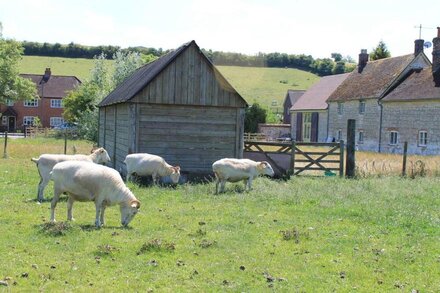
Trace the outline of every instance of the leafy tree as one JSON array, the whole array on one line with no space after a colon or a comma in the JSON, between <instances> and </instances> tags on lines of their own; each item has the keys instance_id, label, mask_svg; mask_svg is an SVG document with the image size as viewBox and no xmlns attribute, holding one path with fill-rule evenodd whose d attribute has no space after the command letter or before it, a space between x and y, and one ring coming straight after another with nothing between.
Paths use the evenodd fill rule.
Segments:
<instances>
[{"instance_id":1,"label":"leafy tree","mask_svg":"<svg viewBox=\"0 0 440 293\"><path fill-rule=\"evenodd\" d=\"M377 60L390 57L391 55L390 51L387 48L386 44L381 40L378 44L376 48L373 48L373 50L370 54L370 60Z\"/></svg>"},{"instance_id":2,"label":"leafy tree","mask_svg":"<svg viewBox=\"0 0 440 293\"><path fill-rule=\"evenodd\" d=\"M341 61L339 61L335 63L333 68L332 70L332 74L341 74L345 72L345 62Z\"/></svg>"},{"instance_id":3,"label":"leafy tree","mask_svg":"<svg viewBox=\"0 0 440 293\"><path fill-rule=\"evenodd\" d=\"M335 62L338 62L342 60L342 54L338 53L332 53L331 56L331 58L333 58Z\"/></svg>"},{"instance_id":4,"label":"leafy tree","mask_svg":"<svg viewBox=\"0 0 440 293\"><path fill-rule=\"evenodd\" d=\"M104 98L130 74L143 64L139 53L123 53L119 51L112 56L115 60L113 70L114 74L110 75L110 71L105 62L106 55L102 54L94 58L95 63L91 73L90 79L85 82L75 90L69 93L64 100L64 117L67 121L74 122L78 122L78 132L80 137L96 142L98 138L98 111L97 104Z\"/></svg>"},{"instance_id":5,"label":"leafy tree","mask_svg":"<svg viewBox=\"0 0 440 293\"><path fill-rule=\"evenodd\" d=\"M312 65L312 72L313 72L321 76L331 75L334 66L334 62L332 59L328 58L323 58L325 59L316 59Z\"/></svg>"},{"instance_id":6,"label":"leafy tree","mask_svg":"<svg viewBox=\"0 0 440 293\"><path fill-rule=\"evenodd\" d=\"M23 78L19 76L19 62L23 53L23 49L19 43L13 40L4 39L2 35L2 27L0 22L0 103L5 103L7 99L12 100L16 100L25 98L30 99L38 98L35 85L31 80Z\"/></svg>"},{"instance_id":7,"label":"leafy tree","mask_svg":"<svg viewBox=\"0 0 440 293\"><path fill-rule=\"evenodd\" d=\"M262 108L258 103L254 103L252 106L247 108L245 114L244 132L248 132L255 133L258 131L258 124L261 123L265 123L266 121L266 109Z\"/></svg>"}]
</instances>

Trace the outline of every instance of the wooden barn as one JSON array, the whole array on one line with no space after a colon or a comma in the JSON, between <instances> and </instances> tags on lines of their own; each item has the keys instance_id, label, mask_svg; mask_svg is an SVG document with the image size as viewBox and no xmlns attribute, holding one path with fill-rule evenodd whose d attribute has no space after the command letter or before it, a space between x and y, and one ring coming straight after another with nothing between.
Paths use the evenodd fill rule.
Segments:
<instances>
[{"instance_id":1,"label":"wooden barn","mask_svg":"<svg viewBox=\"0 0 440 293\"><path fill-rule=\"evenodd\" d=\"M220 158L227 157L241 158L243 154L244 113L247 103L227 81L203 53L195 42L191 41L158 59L138 69L99 104L99 144L107 150L112 160L113 168L126 175L126 168L124 162L125 156L130 153L151 153L161 156L170 164L180 166L182 173L201 174L208 174L212 172L212 163Z\"/></svg>"}]
</instances>

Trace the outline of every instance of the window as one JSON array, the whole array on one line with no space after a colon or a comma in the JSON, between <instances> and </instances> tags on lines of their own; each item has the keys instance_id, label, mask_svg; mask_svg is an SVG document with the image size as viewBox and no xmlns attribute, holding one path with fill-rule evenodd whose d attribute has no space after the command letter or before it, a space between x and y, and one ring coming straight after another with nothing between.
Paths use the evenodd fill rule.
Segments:
<instances>
[{"instance_id":1,"label":"window","mask_svg":"<svg viewBox=\"0 0 440 293\"><path fill-rule=\"evenodd\" d=\"M9 106L14 106L14 101L10 99L6 99L6 105Z\"/></svg>"},{"instance_id":2,"label":"window","mask_svg":"<svg viewBox=\"0 0 440 293\"><path fill-rule=\"evenodd\" d=\"M362 99L359 103L359 114L364 114L365 112L365 105L366 107L365 101L362 101Z\"/></svg>"},{"instance_id":3,"label":"window","mask_svg":"<svg viewBox=\"0 0 440 293\"><path fill-rule=\"evenodd\" d=\"M50 117L50 127L54 127L60 125L64 123L64 119L61 117Z\"/></svg>"},{"instance_id":4,"label":"window","mask_svg":"<svg viewBox=\"0 0 440 293\"><path fill-rule=\"evenodd\" d=\"M33 116L24 116L23 121L23 125L28 126L32 126L34 122L35 117Z\"/></svg>"},{"instance_id":5,"label":"window","mask_svg":"<svg viewBox=\"0 0 440 293\"><path fill-rule=\"evenodd\" d=\"M360 130L358 133L358 143L361 144L364 142L364 134L363 130Z\"/></svg>"},{"instance_id":6,"label":"window","mask_svg":"<svg viewBox=\"0 0 440 293\"><path fill-rule=\"evenodd\" d=\"M63 104L61 99L51 99L50 102L51 100L50 107L53 108L63 108Z\"/></svg>"},{"instance_id":7,"label":"window","mask_svg":"<svg viewBox=\"0 0 440 293\"><path fill-rule=\"evenodd\" d=\"M344 103L340 102L338 102L337 107L338 107L337 109L338 115L342 115L344 111Z\"/></svg>"},{"instance_id":8,"label":"window","mask_svg":"<svg viewBox=\"0 0 440 293\"><path fill-rule=\"evenodd\" d=\"M306 142L310 142L311 136L312 113L304 113L303 116L303 141Z\"/></svg>"},{"instance_id":9,"label":"window","mask_svg":"<svg viewBox=\"0 0 440 293\"><path fill-rule=\"evenodd\" d=\"M419 131L418 142L418 146L427 146L428 141L427 140L427 131Z\"/></svg>"},{"instance_id":10,"label":"window","mask_svg":"<svg viewBox=\"0 0 440 293\"><path fill-rule=\"evenodd\" d=\"M24 104L25 107L38 107L38 100L34 99L35 100L25 100L23 104Z\"/></svg>"},{"instance_id":11,"label":"window","mask_svg":"<svg viewBox=\"0 0 440 293\"><path fill-rule=\"evenodd\" d=\"M342 131L340 128L337 132L337 136L335 137L337 137L337 141L343 140L342 139Z\"/></svg>"},{"instance_id":12,"label":"window","mask_svg":"<svg viewBox=\"0 0 440 293\"><path fill-rule=\"evenodd\" d=\"M388 144L393 145L397 145L398 141L398 132L396 131L391 131L390 134L390 143Z\"/></svg>"},{"instance_id":13,"label":"window","mask_svg":"<svg viewBox=\"0 0 440 293\"><path fill-rule=\"evenodd\" d=\"M8 117L9 116L2 116L2 125L7 125Z\"/></svg>"}]
</instances>

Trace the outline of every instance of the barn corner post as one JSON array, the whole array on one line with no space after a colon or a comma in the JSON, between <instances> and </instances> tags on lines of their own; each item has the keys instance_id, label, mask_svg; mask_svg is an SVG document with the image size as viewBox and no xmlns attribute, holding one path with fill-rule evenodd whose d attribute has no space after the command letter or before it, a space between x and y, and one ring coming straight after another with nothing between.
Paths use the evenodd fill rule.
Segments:
<instances>
[{"instance_id":1,"label":"barn corner post","mask_svg":"<svg viewBox=\"0 0 440 293\"><path fill-rule=\"evenodd\" d=\"M65 129L64 132L64 154L68 153L67 152L67 129Z\"/></svg>"},{"instance_id":2,"label":"barn corner post","mask_svg":"<svg viewBox=\"0 0 440 293\"><path fill-rule=\"evenodd\" d=\"M346 155L346 167L345 174L347 178L354 178L355 176L355 136L356 120L352 119L348 119L347 124L347 134Z\"/></svg>"},{"instance_id":3,"label":"barn corner post","mask_svg":"<svg viewBox=\"0 0 440 293\"><path fill-rule=\"evenodd\" d=\"M4 136L4 148L3 159L7 159L8 158L7 149L8 133L9 132L5 131Z\"/></svg>"},{"instance_id":4,"label":"barn corner post","mask_svg":"<svg viewBox=\"0 0 440 293\"><path fill-rule=\"evenodd\" d=\"M291 155L290 170L289 174L290 176L294 176L295 172L294 173L295 167L295 160L296 144L296 140L292 140L291 143Z\"/></svg>"},{"instance_id":5,"label":"barn corner post","mask_svg":"<svg viewBox=\"0 0 440 293\"><path fill-rule=\"evenodd\" d=\"M403 157L402 172L401 176L404 177L406 176L406 172L407 158L407 153L408 143L406 140L404 143L403 153Z\"/></svg>"}]
</instances>

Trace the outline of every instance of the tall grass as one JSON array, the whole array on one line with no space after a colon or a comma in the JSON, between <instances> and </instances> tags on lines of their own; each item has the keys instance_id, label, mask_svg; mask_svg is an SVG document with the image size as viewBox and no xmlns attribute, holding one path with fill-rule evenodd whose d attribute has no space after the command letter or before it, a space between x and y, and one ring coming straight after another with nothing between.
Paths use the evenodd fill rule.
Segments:
<instances>
[{"instance_id":1,"label":"tall grass","mask_svg":"<svg viewBox=\"0 0 440 293\"><path fill-rule=\"evenodd\" d=\"M50 202L35 203L38 180L37 170L29 158L41 153L63 151L63 141L54 139L19 139L10 141L10 159L0 159L0 279L7 285L1 285L0 290L20 292L47 291L149 292L211 292L222 291L245 292L277 291L286 292L438 292L440 288L440 252L439 179L434 177L401 178L397 176L375 177L353 180L304 176L285 181L257 178L251 192L244 192L242 183L226 184L226 193L214 197L213 183L179 185L175 188L127 184L141 202L141 211L126 230L120 227L118 207L109 207L107 213L107 225L101 229L94 229L94 205L90 203L75 203L73 210L76 222L66 223L66 202L60 202L56 209L57 225L48 224ZM91 143L75 141L79 153L88 153ZM52 192L48 185L45 197L50 200Z\"/></svg>"}]
</instances>

